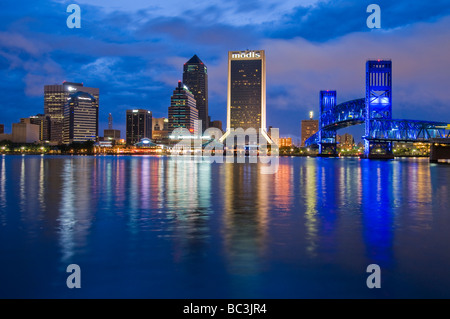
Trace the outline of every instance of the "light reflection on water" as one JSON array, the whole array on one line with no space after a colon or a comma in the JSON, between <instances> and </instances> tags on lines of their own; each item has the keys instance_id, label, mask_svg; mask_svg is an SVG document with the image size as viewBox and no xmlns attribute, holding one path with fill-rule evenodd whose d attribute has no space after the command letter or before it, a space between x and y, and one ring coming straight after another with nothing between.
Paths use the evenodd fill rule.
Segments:
<instances>
[{"instance_id":1,"label":"light reflection on water","mask_svg":"<svg viewBox=\"0 0 450 319\"><path fill-rule=\"evenodd\" d=\"M258 164L220 164L198 163L184 159L145 156L141 157L107 157L1 156L0 161L0 254L2 287L0 297L81 297L218 298L298 298L359 297L368 298L449 297L450 279L448 275L450 253L448 249L450 218L448 214L450 167L427 163L427 159L380 161L346 159L280 158L278 173L271 175L260 174ZM65 267L71 263L79 264L83 271L84 289L74 292L65 287ZM383 289L373 291L365 287L366 267L373 262L383 269Z\"/></svg>"}]
</instances>

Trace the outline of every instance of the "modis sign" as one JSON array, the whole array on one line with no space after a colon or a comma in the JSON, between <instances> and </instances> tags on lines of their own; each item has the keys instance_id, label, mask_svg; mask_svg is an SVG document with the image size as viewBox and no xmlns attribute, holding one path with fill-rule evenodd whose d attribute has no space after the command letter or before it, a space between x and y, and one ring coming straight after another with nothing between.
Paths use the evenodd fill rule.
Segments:
<instances>
[{"instance_id":1,"label":"modis sign","mask_svg":"<svg viewBox=\"0 0 450 319\"><path fill-rule=\"evenodd\" d=\"M261 54L260 51L240 51L236 52L232 52L231 56L233 60L234 59L246 59L257 58L261 58Z\"/></svg>"}]
</instances>

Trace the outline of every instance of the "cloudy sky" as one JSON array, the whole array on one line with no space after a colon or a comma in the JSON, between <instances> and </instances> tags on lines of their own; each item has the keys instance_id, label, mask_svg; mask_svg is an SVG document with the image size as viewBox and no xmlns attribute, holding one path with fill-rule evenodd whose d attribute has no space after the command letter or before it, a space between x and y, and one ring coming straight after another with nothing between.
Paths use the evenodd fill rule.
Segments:
<instances>
[{"instance_id":1,"label":"cloudy sky","mask_svg":"<svg viewBox=\"0 0 450 319\"><path fill-rule=\"evenodd\" d=\"M100 88L100 136L107 125L108 112L113 114L115 127L125 131L125 109L138 107L150 109L155 117L166 117L172 91L182 77L182 66L192 55L197 54L209 68L209 107L211 119L226 121L227 52L231 50L265 49L267 62L267 124L280 129L280 136L300 137L300 120L307 118L310 110L317 112L319 91L325 89L337 90L338 102L364 97L364 69L366 59L386 58L393 60L393 112L395 118L420 119L450 121L450 0L427 1L401 0L341 0L331 1L309 0L230 0L226 1L204 0L165 0L96 0L63 1L2 0L0 16L0 88L3 97L0 103L0 121L9 133L12 124L21 118L43 112L43 85L48 84L59 84L63 81L83 82L87 86ZM70 29L66 26L67 6L73 2L81 6L81 29ZM368 29L366 8L371 2L381 6L381 29Z\"/></svg>"}]
</instances>

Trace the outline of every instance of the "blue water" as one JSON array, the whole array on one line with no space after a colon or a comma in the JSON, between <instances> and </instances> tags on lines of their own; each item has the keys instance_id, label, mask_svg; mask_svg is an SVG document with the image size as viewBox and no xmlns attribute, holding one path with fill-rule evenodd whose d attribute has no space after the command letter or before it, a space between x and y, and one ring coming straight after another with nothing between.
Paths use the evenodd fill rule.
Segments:
<instances>
[{"instance_id":1,"label":"blue water","mask_svg":"<svg viewBox=\"0 0 450 319\"><path fill-rule=\"evenodd\" d=\"M449 196L450 166L429 164L427 159L410 159L387 161L348 159L281 157L277 174L261 174L258 164L238 164L198 163L163 157L128 157L0 156L0 298L450 298L450 207ZM75 263L81 267L81 289L68 289L66 267ZM377 263L381 269L381 288L368 289L366 266Z\"/></svg>"}]
</instances>

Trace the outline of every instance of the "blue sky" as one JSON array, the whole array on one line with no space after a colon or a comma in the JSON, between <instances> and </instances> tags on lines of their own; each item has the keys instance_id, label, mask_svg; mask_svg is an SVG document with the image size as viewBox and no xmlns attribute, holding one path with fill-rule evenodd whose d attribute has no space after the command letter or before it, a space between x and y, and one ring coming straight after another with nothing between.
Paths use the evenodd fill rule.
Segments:
<instances>
[{"instance_id":1,"label":"blue sky","mask_svg":"<svg viewBox=\"0 0 450 319\"><path fill-rule=\"evenodd\" d=\"M0 16L0 88L3 98L0 104L0 123L4 124L7 132L11 130L11 124L21 118L43 112L43 85L58 84L65 80L100 88L100 136L107 125L108 112L113 114L115 127L125 131L125 109L140 107L150 109L155 117L166 117L171 94L182 74L182 66L192 55L197 54L209 68L209 107L211 118L226 121L227 51L232 50L265 49L267 58L267 124L280 129L280 135L298 138L300 134L300 121L308 116L310 109L318 113L318 96L321 89L337 89L338 103L364 96L364 66L367 59L389 58L393 60L393 112L395 118L405 118L450 121L448 90L450 78L450 1L372 0L303 1L247 0L216 1L212 0L180 1L117 0L45 1L2 1ZM381 29L371 30L366 27L366 6L376 2L381 8ZM81 6L81 29L68 29L66 8L72 2Z\"/></svg>"}]
</instances>

